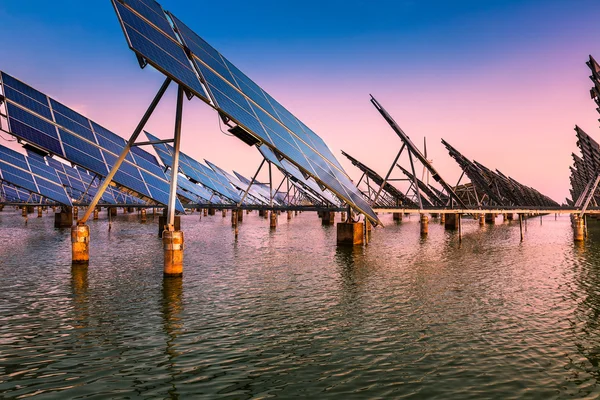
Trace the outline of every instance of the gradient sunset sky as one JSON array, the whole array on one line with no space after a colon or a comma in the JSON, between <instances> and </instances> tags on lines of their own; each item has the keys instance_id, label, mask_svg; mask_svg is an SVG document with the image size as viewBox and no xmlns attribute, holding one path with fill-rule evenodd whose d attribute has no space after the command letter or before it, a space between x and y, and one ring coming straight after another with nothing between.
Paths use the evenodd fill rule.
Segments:
<instances>
[{"instance_id":1,"label":"gradient sunset sky","mask_svg":"<svg viewBox=\"0 0 600 400\"><path fill-rule=\"evenodd\" d=\"M439 141L442 137L467 156L535 188L561 203L568 194L571 153L577 151L574 127L576 123L599 142L598 114L588 92L592 84L585 63L589 53L600 58L600 2L590 0L536 1L294 1L203 1L163 0L161 6L175 14L322 137L351 176L357 180L361 174L339 153L342 149L384 175L402 143L369 102L369 93L374 95L419 147L427 136L429 157L442 176L454 185L461 171ZM150 67L141 71L133 52L129 50L110 1L1 0L0 5L0 68L73 108L124 137L129 136L165 77ZM200 160L207 159L223 168L251 176L260 162L259 152L220 132L217 113L197 98L185 103L182 151ZM172 137L175 105L174 85L146 129L162 138Z\"/></svg>"}]
</instances>

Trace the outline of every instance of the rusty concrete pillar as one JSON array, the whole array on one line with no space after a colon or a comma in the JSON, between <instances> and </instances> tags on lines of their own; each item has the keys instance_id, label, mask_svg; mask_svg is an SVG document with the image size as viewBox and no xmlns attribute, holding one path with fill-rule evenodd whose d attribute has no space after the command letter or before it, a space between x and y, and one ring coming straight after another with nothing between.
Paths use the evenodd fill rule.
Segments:
<instances>
[{"instance_id":1,"label":"rusty concrete pillar","mask_svg":"<svg viewBox=\"0 0 600 400\"><path fill-rule=\"evenodd\" d=\"M427 215L425 214L421 214L420 221L420 232L422 236L426 236L428 233L428 225L429 219Z\"/></svg>"},{"instance_id":2,"label":"rusty concrete pillar","mask_svg":"<svg viewBox=\"0 0 600 400\"><path fill-rule=\"evenodd\" d=\"M165 229L162 234L163 247L164 253L164 277L181 277L183 272L184 248L184 236L183 232L178 230L170 231Z\"/></svg>"},{"instance_id":3,"label":"rusty concrete pillar","mask_svg":"<svg viewBox=\"0 0 600 400\"><path fill-rule=\"evenodd\" d=\"M484 226L485 224L485 215L483 214L479 214L479 224L480 226Z\"/></svg>"},{"instance_id":4,"label":"rusty concrete pillar","mask_svg":"<svg viewBox=\"0 0 600 400\"><path fill-rule=\"evenodd\" d=\"M294 212L294 216L297 216L298 215L298 211L296 209Z\"/></svg>"},{"instance_id":5,"label":"rusty concrete pillar","mask_svg":"<svg viewBox=\"0 0 600 400\"><path fill-rule=\"evenodd\" d=\"M292 218L292 212L293 211L289 210L287 212L287 220L291 220Z\"/></svg>"},{"instance_id":6,"label":"rusty concrete pillar","mask_svg":"<svg viewBox=\"0 0 600 400\"><path fill-rule=\"evenodd\" d=\"M398 212L394 212L393 215L393 220L396 221L401 222L403 219L403 214Z\"/></svg>"},{"instance_id":7,"label":"rusty concrete pillar","mask_svg":"<svg viewBox=\"0 0 600 400\"><path fill-rule=\"evenodd\" d=\"M42 218L42 208L43 207L39 206L37 208L37 218Z\"/></svg>"},{"instance_id":8,"label":"rusty concrete pillar","mask_svg":"<svg viewBox=\"0 0 600 400\"><path fill-rule=\"evenodd\" d=\"M23 217L27 217L28 213L27 212L27 206L23 206L21 209L22 213L21 213Z\"/></svg>"},{"instance_id":9,"label":"rusty concrete pillar","mask_svg":"<svg viewBox=\"0 0 600 400\"><path fill-rule=\"evenodd\" d=\"M238 223L239 222L243 222L244 216L243 210L239 210L237 214Z\"/></svg>"},{"instance_id":10,"label":"rusty concrete pillar","mask_svg":"<svg viewBox=\"0 0 600 400\"><path fill-rule=\"evenodd\" d=\"M163 238L163 234L164 228L167 223L167 218L165 215L161 215L160 217L159 215L158 228L158 236ZM175 216L174 225L174 230L176 231L180 231L181 229L181 217L179 216Z\"/></svg>"},{"instance_id":11,"label":"rusty concrete pillar","mask_svg":"<svg viewBox=\"0 0 600 400\"><path fill-rule=\"evenodd\" d=\"M99 214L99 208L97 207L95 207L93 213L93 220L98 220Z\"/></svg>"},{"instance_id":12,"label":"rusty concrete pillar","mask_svg":"<svg viewBox=\"0 0 600 400\"><path fill-rule=\"evenodd\" d=\"M259 217L264 217L265 211L266 210L260 209L259 212Z\"/></svg>"},{"instance_id":13,"label":"rusty concrete pillar","mask_svg":"<svg viewBox=\"0 0 600 400\"><path fill-rule=\"evenodd\" d=\"M341 214L341 222L345 222L346 220L346 214L347 213L343 212Z\"/></svg>"},{"instance_id":14,"label":"rusty concrete pillar","mask_svg":"<svg viewBox=\"0 0 600 400\"><path fill-rule=\"evenodd\" d=\"M238 220L237 213L242 211L240 209L240 211L233 209L231 213L231 221L232 227L236 227L238 222Z\"/></svg>"},{"instance_id":15,"label":"rusty concrete pillar","mask_svg":"<svg viewBox=\"0 0 600 400\"><path fill-rule=\"evenodd\" d=\"M140 217L141 223L145 223L147 220L147 210L144 208L142 208L141 211L141 215Z\"/></svg>"},{"instance_id":16,"label":"rusty concrete pillar","mask_svg":"<svg viewBox=\"0 0 600 400\"><path fill-rule=\"evenodd\" d=\"M362 245L364 242L364 230L362 222L341 222L337 224L337 246L353 246Z\"/></svg>"},{"instance_id":17,"label":"rusty concrete pillar","mask_svg":"<svg viewBox=\"0 0 600 400\"><path fill-rule=\"evenodd\" d=\"M73 219L76 220L78 219L78 208L79 207L75 206L73 208Z\"/></svg>"},{"instance_id":18,"label":"rusty concrete pillar","mask_svg":"<svg viewBox=\"0 0 600 400\"><path fill-rule=\"evenodd\" d=\"M208 214L208 210L207 209L203 209L203 215L205 218Z\"/></svg>"},{"instance_id":19,"label":"rusty concrete pillar","mask_svg":"<svg viewBox=\"0 0 600 400\"><path fill-rule=\"evenodd\" d=\"M211 208L208 209L208 215L213 216L216 214L216 210L215 209L211 207Z\"/></svg>"},{"instance_id":20,"label":"rusty concrete pillar","mask_svg":"<svg viewBox=\"0 0 600 400\"><path fill-rule=\"evenodd\" d=\"M486 213L485 216L485 223L488 224L495 224L495 215L491 213Z\"/></svg>"},{"instance_id":21,"label":"rusty concrete pillar","mask_svg":"<svg viewBox=\"0 0 600 400\"><path fill-rule=\"evenodd\" d=\"M72 226L71 230L72 252L72 264L84 264L89 262L89 226L84 224Z\"/></svg>"},{"instance_id":22,"label":"rusty concrete pillar","mask_svg":"<svg viewBox=\"0 0 600 400\"><path fill-rule=\"evenodd\" d=\"M322 214L322 225L334 225L335 221L335 212L333 211L323 211Z\"/></svg>"},{"instance_id":23,"label":"rusty concrete pillar","mask_svg":"<svg viewBox=\"0 0 600 400\"><path fill-rule=\"evenodd\" d=\"M573 230L574 234L573 235L574 241L583 241L585 237L585 223L584 218L582 218L578 216L576 216L573 223Z\"/></svg>"},{"instance_id":24,"label":"rusty concrete pillar","mask_svg":"<svg viewBox=\"0 0 600 400\"><path fill-rule=\"evenodd\" d=\"M227 215L227 209L222 209L222 216L224 219Z\"/></svg>"},{"instance_id":25,"label":"rusty concrete pillar","mask_svg":"<svg viewBox=\"0 0 600 400\"><path fill-rule=\"evenodd\" d=\"M440 216L440 224L445 224L446 216L446 214L445 213L441 213Z\"/></svg>"},{"instance_id":26,"label":"rusty concrete pillar","mask_svg":"<svg viewBox=\"0 0 600 400\"><path fill-rule=\"evenodd\" d=\"M60 212L55 213L55 217L54 228L67 228L73 226L73 220L72 211L71 207L61 207Z\"/></svg>"},{"instance_id":27,"label":"rusty concrete pillar","mask_svg":"<svg viewBox=\"0 0 600 400\"><path fill-rule=\"evenodd\" d=\"M271 211L270 214L270 228L272 229L276 229L277 225L277 214L275 211Z\"/></svg>"},{"instance_id":28,"label":"rusty concrete pillar","mask_svg":"<svg viewBox=\"0 0 600 400\"><path fill-rule=\"evenodd\" d=\"M263 214L263 216L265 219L269 218L269 211L267 210L265 210Z\"/></svg>"}]
</instances>

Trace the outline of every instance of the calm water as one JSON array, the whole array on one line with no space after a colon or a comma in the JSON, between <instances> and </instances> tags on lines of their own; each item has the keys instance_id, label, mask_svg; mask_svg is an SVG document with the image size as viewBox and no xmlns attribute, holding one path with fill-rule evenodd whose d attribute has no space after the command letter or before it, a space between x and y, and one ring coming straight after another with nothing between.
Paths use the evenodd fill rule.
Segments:
<instances>
[{"instance_id":1,"label":"calm water","mask_svg":"<svg viewBox=\"0 0 600 400\"><path fill-rule=\"evenodd\" d=\"M463 241L432 220L428 239L421 240L416 216L395 225L390 215L381 216L388 227L374 230L368 247L341 250L335 247L335 227L322 227L315 213L304 213L288 222L282 214L277 232L269 232L268 221L255 214L245 215L238 241L234 241L229 218L184 216L181 221L186 238L184 279L162 280L162 245L157 236L157 222L138 223L135 215L119 215L110 233L104 211L91 225L92 243L89 268L71 268L69 230L54 230L52 214L24 223L19 211L4 209L0 219L0 398L231 398L395 398L458 399L481 398L599 398L600 335L600 223L590 223L590 240L581 246L573 243L568 216L529 220L525 240L520 244L518 222L480 228L476 220L463 221Z\"/></svg>"}]
</instances>

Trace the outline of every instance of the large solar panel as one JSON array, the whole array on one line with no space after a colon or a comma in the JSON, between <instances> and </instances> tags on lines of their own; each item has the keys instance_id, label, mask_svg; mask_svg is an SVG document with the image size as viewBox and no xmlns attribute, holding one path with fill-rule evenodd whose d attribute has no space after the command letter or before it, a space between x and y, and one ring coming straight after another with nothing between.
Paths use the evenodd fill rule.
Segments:
<instances>
[{"instance_id":1,"label":"large solar panel","mask_svg":"<svg viewBox=\"0 0 600 400\"><path fill-rule=\"evenodd\" d=\"M230 201L236 203L242 200L240 196L229 183L226 178L218 175L211 169L180 151L179 167L181 172L193 182L198 182L219 196L225 197ZM174 150L172 146L165 143L152 144L157 154L165 166L171 167ZM161 140L150 133L145 132L149 140L153 142Z\"/></svg>"},{"instance_id":2,"label":"large solar panel","mask_svg":"<svg viewBox=\"0 0 600 400\"><path fill-rule=\"evenodd\" d=\"M10 133L23 140L54 155L58 156L103 178L106 176L127 143L124 139L91 120L7 74L1 71L1 82L6 104ZM139 148L132 148L114 177L113 183L136 193L141 198L168 206L169 192L169 182L154 156ZM177 199L176 209L182 212L186 211Z\"/></svg>"},{"instance_id":3,"label":"large solar panel","mask_svg":"<svg viewBox=\"0 0 600 400\"><path fill-rule=\"evenodd\" d=\"M311 175L321 184L327 187L346 202L368 216L373 222L378 223L379 219L350 179L322 139L212 47L172 14L168 13L181 42L189 53L196 72L204 84L212 104L219 112L251 134L254 138L272 148L307 174ZM159 27L157 22L143 16L149 13L148 8L156 10L163 9L152 0L138 1L125 1L126 6L113 0L116 9L131 48L168 76L172 77L186 86L196 82L189 76L188 67L168 69L157 60L167 58L155 48L163 49L174 44L167 26ZM171 60L180 57L179 44L167 52ZM149 14L153 18L157 17L153 14ZM179 64L184 64L181 58Z\"/></svg>"},{"instance_id":4,"label":"large solar panel","mask_svg":"<svg viewBox=\"0 0 600 400\"><path fill-rule=\"evenodd\" d=\"M38 160L27 157L15 151L0 145L0 179L8 183L57 202L64 205L72 205L71 200L63 187L55 170L40 162Z\"/></svg>"}]
</instances>

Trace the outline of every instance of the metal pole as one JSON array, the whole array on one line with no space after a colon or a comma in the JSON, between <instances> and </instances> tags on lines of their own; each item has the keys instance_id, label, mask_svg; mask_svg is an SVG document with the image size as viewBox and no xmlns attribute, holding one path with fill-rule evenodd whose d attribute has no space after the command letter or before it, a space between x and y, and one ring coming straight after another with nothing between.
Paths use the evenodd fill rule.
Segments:
<instances>
[{"instance_id":1,"label":"metal pole","mask_svg":"<svg viewBox=\"0 0 600 400\"><path fill-rule=\"evenodd\" d=\"M270 161L268 165L269 167L269 179L270 197L270 206L272 209L273 203L273 194L272 175L272 169Z\"/></svg>"},{"instance_id":2,"label":"metal pole","mask_svg":"<svg viewBox=\"0 0 600 400\"><path fill-rule=\"evenodd\" d=\"M522 214L518 214L519 216L520 235L521 242L522 240L523 242L523 227L522 220L523 222Z\"/></svg>"},{"instance_id":3,"label":"metal pole","mask_svg":"<svg viewBox=\"0 0 600 400\"><path fill-rule=\"evenodd\" d=\"M125 159L131 147L135 142L137 138L142 131L147 122L166 91L171 81L171 78L166 78L163 84L156 95L151 104L137 126L109 173L104 179L83 217L78 222L78 224L85 224L107 188L110 184L120 166Z\"/></svg>"},{"instance_id":4,"label":"metal pole","mask_svg":"<svg viewBox=\"0 0 600 400\"><path fill-rule=\"evenodd\" d=\"M181 129L182 121L183 103L184 91L182 85L178 85L176 117L175 124L174 141L173 145L174 149L174 153L172 158L171 177L169 198L169 202L167 212L167 230L174 231L175 217L175 207L177 196L176 192L179 166L180 144Z\"/></svg>"},{"instance_id":5,"label":"metal pole","mask_svg":"<svg viewBox=\"0 0 600 400\"><path fill-rule=\"evenodd\" d=\"M249 185L237 206L240 207L244 201L251 187L255 181L257 176L266 160L264 157L256 172L254 176L253 176Z\"/></svg>"}]
</instances>

